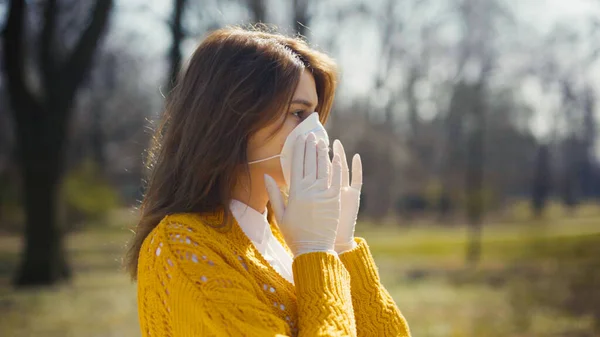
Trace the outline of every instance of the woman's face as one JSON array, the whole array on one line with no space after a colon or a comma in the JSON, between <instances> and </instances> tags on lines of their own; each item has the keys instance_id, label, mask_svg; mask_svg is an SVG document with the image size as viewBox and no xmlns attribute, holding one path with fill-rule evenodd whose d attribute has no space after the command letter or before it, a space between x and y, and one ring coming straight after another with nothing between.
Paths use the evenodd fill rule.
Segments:
<instances>
[{"instance_id":1,"label":"woman's face","mask_svg":"<svg viewBox=\"0 0 600 337\"><path fill-rule=\"evenodd\" d=\"M282 115L281 119L277 122L265 127L250 137L248 147L248 162L270 157L281 153L287 137L292 131L299 124L314 111L318 103L318 99L314 77L310 72L305 70L302 73L291 103L287 110ZM268 174L281 186L285 185L285 182L280 162L280 158L277 157L270 160L250 165L251 176ZM280 126L283 119L283 124L279 130L277 130Z\"/></svg>"}]
</instances>

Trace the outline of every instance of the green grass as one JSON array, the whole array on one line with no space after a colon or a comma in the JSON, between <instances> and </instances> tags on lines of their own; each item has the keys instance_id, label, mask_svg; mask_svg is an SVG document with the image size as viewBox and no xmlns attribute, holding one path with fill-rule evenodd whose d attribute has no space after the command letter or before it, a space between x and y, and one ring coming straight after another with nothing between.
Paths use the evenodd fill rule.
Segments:
<instances>
[{"instance_id":1,"label":"green grass","mask_svg":"<svg viewBox=\"0 0 600 337\"><path fill-rule=\"evenodd\" d=\"M585 215L571 216L555 216L541 223L511 222L486 225L483 234L483 256L477 270L466 270L464 261L466 237L465 226L444 227L435 225L405 226L376 226L363 223L358 225L357 234L366 237L378 264L383 283L394 298L409 322L414 336L593 336L590 332L591 321L585 317L575 319L549 310L531 310L514 306L509 292L510 288L503 271L530 246L533 238L543 238L559 245L572 239L600 233L600 216L593 216L594 212L586 211ZM21 242L20 238L13 236L0 236L0 336L139 336L135 289L121 268L121 259L126 241L131 235L122 224L131 221L127 218L111 228L96 227L69 236L67 240L70 261L74 269L74 277L70 284L43 289L15 290L9 283L17 265Z\"/></svg>"},{"instance_id":2,"label":"green grass","mask_svg":"<svg viewBox=\"0 0 600 337\"><path fill-rule=\"evenodd\" d=\"M115 271L100 270L79 272L71 284L43 290L9 291L5 290L1 294L2 301L0 305L0 330L3 336L19 337L34 336L139 336L137 321L135 294L135 287L122 274Z\"/></svg>"},{"instance_id":3,"label":"green grass","mask_svg":"<svg viewBox=\"0 0 600 337\"><path fill-rule=\"evenodd\" d=\"M573 318L547 308L521 307L515 304L511 292L514 281L507 271L515 261L519 261L530 252L532 244L541 240L552 245L563 246L583 238L600 235L600 217L586 215L550 218L543 221L495 223L486 225L483 230L482 241L483 250L481 260L476 270L467 270L465 262L467 235L466 226L455 226L423 225L418 227L386 226L366 226L357 230L357 234L366 238L380 270L382 281L405 315L415 336L594 336L591 331L593 323L589 317Z\"/></svg>"},{"instance_id":4,"label":"green grass","mask_svg":"<svg viewBox=\"0 0 600 337\"><path fill-rule=\"evenodd\" d=\"M356 234L368 238L373 254L391 256L411 256L441 258L464 258L467 236L467 226L454 226L426 225L418 227L407 227L386 225L382 226L369 225L358 229ZM544 237L555 240L567 240L572 237L600 233L600 217L586 217L584 218L566 218L538 223L497 223L485 226L482 233L483 258L493 258L504 259L511 257L529 243L528 239L535 237Z\"/></svg>"},{"instance_id":5,"label":"green grass","mask_svg":"<svg viewBox=\"0 0 600 337\"><path fill-rule=\"evenodd\" d=\"M46 336L140 336L136 308L135 284L131 283L121 269L121 258L125 241L130 237L126 230L95 230L69 235L67 242L70 261L74 270L74 276L70 283L43 289L14 290L9 283L18 261L18 251L21 245L19 237L0 237L0 264L11 270L0 269L0 335L13 337Z\"/></svg>"}]
</instances>

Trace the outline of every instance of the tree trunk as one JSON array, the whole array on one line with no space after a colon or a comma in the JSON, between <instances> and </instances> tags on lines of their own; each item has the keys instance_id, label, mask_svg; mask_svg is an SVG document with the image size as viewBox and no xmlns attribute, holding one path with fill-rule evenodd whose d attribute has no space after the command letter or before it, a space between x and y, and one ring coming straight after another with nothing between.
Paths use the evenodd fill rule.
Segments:
<instances>
[{"instance_id":1,"label":"tree trunk","mask_svg":"<svg viewBox=\"0 0 600 337\"><path fill-rule=\"evenodd\" d=\"M458 82L453 86L451 98L449 107L445 117L443 128L444 131L443 140L440 144L441 149L440 170L441 190L440 205L444 203L443 198L448 198L444 201L450 201L448 207L440 207L438 221L443 222L451 222L452 218L451 216L455 208L453 204L457 202L458 178L459 172L464 172L464 148L463 144L466 144L463 122L470 100L467 86L462 82Z\"/></svg>"},{"instance_id":2,"label":"tree trunk","mask_svg":"<svg viewBox=\"0 0 600 337\"><path fill-rule=\"evenodd\" d=\"M535 163L532 190L532 197L531 204L534 215L539 220L543 215L549 195L551 182L550 151L548 145L544 144L538 147Z\"/></svg>"},{"instance_id":3,"label":"tree trunk","mask_svg":"<svg viewBox=\"0 0 600 337\"><path fill-rule=\"evenodd\" d=\"M186 0L175 0L174 3L173 18L171 24L171 32L172 42L169 54L170 62L170 71L167 86L167 92L170 92L172 88L176 85L177 80L180 70L182 61L181 46L184 37L183 28L183 14L186 4Z\"/></svg>"},{"instance_id":4,"label":"tree trunk","mask_svg":"<svg viewBox=\"0 0 600 337\"><path fill-rule=\"evenodd\" d=\"M35 123L25 123L18 125L17 130L21 153L21 165L24 185L23 204L27 215L25 230L25 247L22 258L21 266L15 281L18 286L41 285L48 285L70 277L71 273L66 262L65 253L63 246L63 230L60 225L60 218L57 211L59 204L59 189L62 172L66 123L62 121L54 120L50 112L56 113L55 109L50 108L44 111L29 111L24 114L31 115L42 112L39 116L48 116ZM33 133L37 137L30 137Z\"/></svg>"},{"instance_id":5,"label":"tree trunk","mask_svg":"<svg viewBox=\"0 0 600 337\"><path fill-rule=\"evenodd\" d=\"M106 165L107 167L106 157L104 149L106 142L104 135L104 131L102 125L102 120L103 110L101 105L95 105L91 107L91 115L92 123L90 133L90 139L89 141L93 159L98 168L99 171L103 176L106 172Z\"/></svg>"},{"instance_id":6,"label":"tree trunk","mask_svg":"<svg viewBox=\"0 0 600 337\"><path fill-rule=\"evenodd\" d=\"M249 0L249 4L250 10L252 14L253 19L253 23L264 23L266 20L266 7L265 0Z\"/></svg>"},{"instance_id":7,"label":"tree trunk","mask_svg":"<svg viewBox=\"0 0 600 337\"><path fill-rule=\"evenodd\" d=\"M484 93L482 89L482 85L480 82L473 90L473 99L475 103L472 107L470 112L473 124L473 128L470 132L467 151L466 187L467 195L467 215L469 228L467 254L466 258L468 266L475 267L478 263L481 257L481 248L482 225L484 206L483 176L484 158L484 142L485 114Z\"/></svg>"},{"instance_id":8,"label":"tree trunk","mask_svg":"<svg viewBox=\"0 0 600 337\"><path fill-rule=\"evenodd\" d=\"M482 131L476 131L470 136L469 147L469 155L466 173L467 191L467 212L469 231L467 254L467 263L472 266L477 265L480 259L481 253L481 233L483 206L484 201L483 198L483 160Z\"/></svg>"},{"instance_id":9,"label":"tree trunk","mask_svg":"<svg viewBox=\"0 0 600 337\"><path fill-rule=\"evenodd\" d=\"M24 183L24 205L27 216L25 231L25 248L20 269L14 283L20 286L37 285L48 285L70 277L71 273L68 267L63 246L63 230L59 225L57 211L58 189L60 181L56 168L57 164L56 160L43 153L34 153L42 151L31 150L30 154L37 157L29 158L22 163Z\"/></svg>"},{"instance_id":10,"label":"tree trunk","mask_svg":"<svg viewBox=\"0 0 600 337\"><path fill-rule=\"evenodd\" d=\"M112 7L112 0L97 0L91 13L89 22L76 42L72 51L59 60L55 48L57 19L59 7L56 0L49 0L45 3L43 29L39 38L39 72L41 79L41 88L37 92L30 87L26 80L26 36L24 32L27 4L26 0L14 0L10 2L3 39L3 66L8 84L7 89L15 123L24 189L24 205L26 214L25 245L20 269L15 281L17 285L47 285L70 276L65 257L62 232L58 215L58 192L64 164L64 146L71 114L71 108L76 92L90 68L101 36L107 24L110 11Z\"/></svg>"}]
</instances>

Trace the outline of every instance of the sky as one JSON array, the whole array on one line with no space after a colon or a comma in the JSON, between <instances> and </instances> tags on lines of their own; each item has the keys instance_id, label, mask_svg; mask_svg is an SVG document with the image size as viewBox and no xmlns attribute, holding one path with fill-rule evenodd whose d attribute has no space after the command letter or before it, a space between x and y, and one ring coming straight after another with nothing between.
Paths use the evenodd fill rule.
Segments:
<instances>
[{"instance_id":1,"label":"sky","mask_svg":"<svg viewBox=\"0 0 600 337\"><path fill-rule=\"evenodd\" d=\"M165 23L171 12L172 0L116 0L117 14L112 20L109 38L109 44L133 47L144 51L139 55L139 62L153 62L144 75L144 81L153 82L165 74L165 58L170 42L169 32ZM370 95L374 84L374 76L379 66L379 56L382 50L377 21L358 17L354 17L335 31L336 48L330 52L339 64L341 72L341 84L338 99L346 100ZM600 18L600 0L505 0L526 30L507 33L511 38L522 39L523 43L529 43L532 36L544 36L559 23L574 29L583 30L591 17ZM538 137L543 138L550 132L552 116L558 105L556 92L542 89L539 83L533 79L524 79L520 92L536 112L531 122L531 128ZM192 0L190 2L202 8L206 16L226 24L246 23L248 16L234 1L205 0L201 1ZM267 0L269 4L268 16L271 20L289 31L290 24L287 18L291 17L290 0ZM332 37L331 32L332 28L326 16L310 26L310 40L322 49ZM430 4L421 15L438 15L449 0L429 0ZM320 10L325 13L356 0L331 0L319 2ZM600 93L600 66L597 61L586 75L592 82L597 92ZM189 39L184 48L185 59L189 56L201 38ZM566 50L562 55L563 61L569 63L577 62L577 51ZM369 8L381 12L381 4L386 0L370 0L365 2ZM451 28L443 32L450 40L457 34ZM518 56L509 56L503 61L518 63ZM2 24L6 13L0 4L0 24ZM407 10L400 15L405 15L410 19L416 15ZM398 72L397 81L402 82L402 74ZM426 91L431 89L426 84L421 86ZM438 65L442 72L445 65ZM409 19L408 32L412 28ZM401 39L410 39L407 35Z\"/></svg>"},{"instance_id":2,"label":"sky","mask_svg":"<svg viewBox=\"0 0 600 337\"><path fill-rule=\"evenodd\" d=\"M505 0L512 7L519 18L541 34L547 33L556 23L560 22L573 26L583 23L582 19L593 13L597 13L600 19L600 0ZM169 38L167 28L156 23L155 18L168 18L170 13L172 0L117 0L118 8L128 9L119 12L118 18L113 24L113 31L136 31L149 42L148 48L158 50L168 48ZM336 32L342 41L343 50L336 57L342 64L342 71L346 66L350 69L364 69L364 71L346 75L346 80L353 89L359 91L368 90L362 76L369 77L366 73L371 73L374 68L372 62L374 50L379 48L376 41L378 37L377 28L373 26L371 21L357 19L344 26L342 31ZM209 11L209 16L225 23L243 23L247 16L234 5L222 5L228 1L221 1L220 10L211 5L211 1L202 1L204 10ZM285 29L290 29L290 24L284 20L290 15L286 0L267 0L270 5L268 12L270 19ZM317 23L309 28L312 32L311 40L319 40L322 35L330 35L326 31L327 25ZM328 0L332 8L355 0ZM139 12L135 9L144 2L151 11ZM197 41L192 41L185 52L190 53ZM429 0L435 4L441 4L449 0ZM382 3L382 0L370 0L370 4ZM135 28L131 27L131 22L135 22Z\"/></svg>"},{"instance_id":3,"label":"sky","mask_svg":"<svg viewBox=\"0 0 600 337\"><path fill-rule=\"evenodd\" d=\"M522 23L525 28L518 31L505 32L509 39L521 40L524 45L530 44L532 38L546 36L558 23L583 32L588 27L589 17L596 17L600 19L600 0L510 0L506 2L512 9L518 21ZM363 95L369 95L373 87L373 75L378 66L377 57L381 50L377 28L372 24L366 23L361 25L347 26L345 31L339 34L343 47L340 53L336 55L341 66L344 81L341 95L353 97ZM522 83L519 91L523 98L535 111L530 123L531 130L539 139L547 139L551 134L553 127L553 117L559 107L559 97L555 88L543 89L538 81L534 79L525 79ZM600 94L600 61L596 63L586 75L596 89ZM564 50L561 61L567 64L577 63L577 51L571 50ZM505 54L503 62L508 63L519 63L519 56ZM450 30L446 34L450 40L457 33ZM434 4L441 4L444 0L433 0ZM600 111L596 111L596 116L600 122ZM431 8L430 11L435 12L437 8ZM528 54L526 62L531 62ZM545 56L539 55L540 59ZM445 65L441 64L442 70Z\"/></svg>"},{"instance_id":4,"label":"sky","mask_svg":"<svg viewBox=\"0 0 600 337\"><path fill-rule=\"evenodd\" d=\"M526 21L541 34L547 34L557 23L566 25L583 32L590 17L600 18L600 1L596 0L514 0L514 7L522 19ZM522 91L536 111L531 127L534 134L542 138L550 133L552 117L556 112L559 102L559 98L554 91L544 93L538 82L529 80L523 83ZM585 75L591 82L597 93L600 93L600 62L596 62ZM565 51L564 62L571 63L577 59L577 53L572 51ZM600 121L600 111L596 110L596 119ZM600 146L596 147L600 152ZM598 43L600 41L592 41Z\"/></svg>"},{"instance_id":5,"label":"sky","mask_svg":"<svg viewBox=\"0 0 600 337\"><path fill-rule=\"evenodd\" d=\"M365 97L377 102L380 97L373 96L374 76L381 64L379 57L383 46L380 42L380 27L377 20L355 16L345 22L342 27L332 27L327 16L336 9L356 0L331 0L319 2L321 17L309 26L311 43L322 49L327 47L328 42L333 36L336 41L334 50L328 50L340 65L341 81L337 101L350 102L356 98ZM500 34L510 41L518 41L522 46L530 47L558 25L584 32L592 17L600 18L600 0L505 0L519 23L520 30L503 31L500 27ZM118 35L134 32L146 54L154 60L163 60L170 42L169 33L164 24L157 23L157 18L167 18L171 10L171 0L116 0L122 8L130 7L135 9L121 11L114 22L112 31ZM534 113L529 123L530 130L540 139L547 139L554 128L554 116L559 108L558 88L543 88L537 78L524 78L518 91L524 101L533 108ZM444 16L449 0L429 0L429 5L420 12L412 12L404 2L399 2L400 16L404 16L407 23L406 32L399 40L410 41L411 32L418 32L418 17ZM233 2L221 1L219 6L213 5L217 0L206 0L202 2L206 16L226 24L247 24L248 14ZM290 31L291 9L287 0L267 0L269 4L268 18L285 30ZM600 94L600 62L596 62L585 75ZM531 55L516 55L502 52L502 64L520 64L522 58L531 63ZM577 63L578 54L587 51L564 50L559 53L561 62L568 64ZM435 105L430 101L424 100L421 106L421 118L430 118L435 115ZM436 73L443 78L449 78L453 75L452 65L436 64ZM446 27L441 35L450 40L458 40L459 27ZM370 0L365 2L369 8L380 13L386 0ZM201 38L189 39L185 45L184 54L187 59ZM435 95L435 91L427 81L419 84L424 96ZM146 76L162 76L165 72L164 67L158 66L148 72ZM150 10L143 13L136 12L136 3L147 3ZM396 72L395 82L403 83L403 72ZM418 35L412 34L413 40L419 42ZM600 111L596 111L597 118L600 123ZM600 146L596 146L598 150L600 157ZM331 36L333 28L336 34Z\"/></svg>"}]
</instances>

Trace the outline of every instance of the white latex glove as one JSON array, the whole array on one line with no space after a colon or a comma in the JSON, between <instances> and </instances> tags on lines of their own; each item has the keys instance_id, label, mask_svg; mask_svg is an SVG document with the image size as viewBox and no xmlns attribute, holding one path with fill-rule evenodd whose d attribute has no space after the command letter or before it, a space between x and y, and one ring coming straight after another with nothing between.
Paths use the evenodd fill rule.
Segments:
<instances>
[{"instance_id":1,"label":"white latex glove","mask_svg":"<svg viewBox=\"0 0 600 337\"><path fill-rule=\"evenodd\" d=\"M333 144L334 155L339 156L342 162L342 176L341 199L341 209L340 218L335 245L335 251L340 254L355 247L354 234L358 211L359 210L361 189L362 185L362 164L359 154L354 154L352 161L352 179L350 185L350 179L347 160L343 146L339 140L335 140Z\"/></svg>"},{"instance_id":2,"label":"white latex glove","mask_svg":"<svg viewBox=\"0 0 600 337\"><path fill-rule=\"evenodd\" d=\"M295 257L301 254L312 252L329 252L335 254L334 246L340 213L340 197L342 169L341 158L335 155L332 163L329 158L327 146L322 140L317 144L315 135L311 133L308 137L301 136L296 139L293 152L290 188L287 206L285 205L280 191L275 181L269 176L265 174L265 183L272 207L280 229L288 245Z\"/></svg>"}]
</instances>

